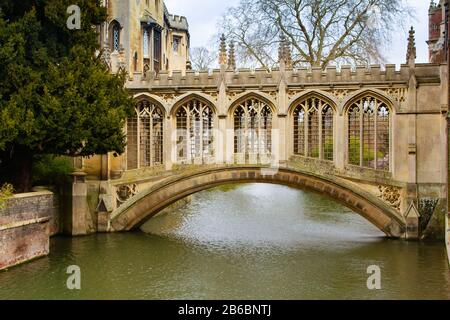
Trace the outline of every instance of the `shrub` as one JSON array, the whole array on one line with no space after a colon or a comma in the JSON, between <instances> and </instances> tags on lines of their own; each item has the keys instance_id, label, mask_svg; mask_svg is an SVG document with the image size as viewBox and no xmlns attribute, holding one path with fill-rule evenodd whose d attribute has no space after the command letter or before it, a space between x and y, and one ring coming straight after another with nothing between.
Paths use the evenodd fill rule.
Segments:
<instances>
[{"instance_id":1,"label":"shrub","mask_svg":"<svg viewBox=\"0 0 450 320\"><path fill-rule=\"evenodd\" d=\"M50 155L45 155L36 160L33 169L33 186L55 186L60 185L64 183L69 179L68 175L74 171L73 165L71 159L67 157L57 157Z\"/></svg>"},{"instance_id":2,"label":"shrub","mask_svg":"<svg viewBox=\"0 0 450 320\"><path fill-rule=\"evenodd\" d=\"M0 187L0 209L1 209L5 208L6 204L6 200L12 196L13 194L13 186L10 184L4 184L4 185Z\"/></svg>"}]
</instances>

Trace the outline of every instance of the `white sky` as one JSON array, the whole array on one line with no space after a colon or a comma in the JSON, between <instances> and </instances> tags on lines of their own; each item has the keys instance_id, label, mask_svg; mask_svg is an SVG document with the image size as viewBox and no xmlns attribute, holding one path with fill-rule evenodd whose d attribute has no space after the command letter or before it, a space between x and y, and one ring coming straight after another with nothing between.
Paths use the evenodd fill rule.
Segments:
<instances>
[{"instance_id":1,"label":"white sky","mask_svg":"<svg viewBox=\"0 0 450 320\"><path fill-rule=\"evenodd\" d=\"M203 46L209 48L216 47L215 43L211 43L216 32L218 22L228 7L237 4L240 0L165 0L170 13L180 15L186 16L189 22L191 37L191 47L196 47ZM415 9L415 20L404 23L407 25L405 29L399 27L391 42L384 51L388 63L402 64L406 62L406 51L409 25L413 25L416 30L417 62L428 62L428 51L426 42L428 34L428 11L430 0L403 0Z\"/></svg>"}]
</instances>

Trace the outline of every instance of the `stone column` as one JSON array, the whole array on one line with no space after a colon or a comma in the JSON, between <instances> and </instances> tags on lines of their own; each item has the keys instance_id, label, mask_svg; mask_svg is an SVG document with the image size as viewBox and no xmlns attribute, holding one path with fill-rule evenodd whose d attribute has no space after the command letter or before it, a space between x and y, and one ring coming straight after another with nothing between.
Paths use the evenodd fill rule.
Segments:
<instances>
[{"instance_id":1,"label":"stone column","mask_svg":"<svg viewBox=\"0 0 450 320\"><path fill-rule=\"evenodd\" d=\"M70 175L72 180L66 190L65 203L64 223L63 233L74 236L84 235L88 234L86 216L88 213L87 194L86 173L82 172L75 172Z\"/></svg>"},{"instance_id":2,"label":"stone column","mask_svg":"<svg viewBox=\"0 0 450 320\"><path fill-rule=\"evenodd\" d=\"M344 170L346 161L345 157L348 146L346 140L346 133L347 131L345 123L346 117L341 115L336 111L335 120L335 128L336 126L335 133L336 131L335 138L334 148L335 166L340 170Z\"/></svg>"},{"instance_id":3,"label":"stone column","mask_svg":"<svg viewBox=\"0 0 450 320\"><path fill-rule=\"evenodd\" d=\"M101 155L101 179L102 181L106 181L110 179L110 173L111 169L110 162L110 158L109 154L103 154L105 155Z\"/></svg>"},{"instance_id":4,"label":"stone column","mask_svg":"<svg viewBox=\"0 0 450 320\"><path fill-rule=\"evenodd\" d=\"M176 159L176 154L174 150L176 149L176 127L174 130L172 123L172 118L170 115L165 117L164 124L165 131L164 132L164 140L163 144L164 144L163 148L164 152L164 162L166 170L172 170L173 164Z\"/></svg>"},{"instance_id":5,"label":"stone column","mask_svg":"<svg viewBox=\"0 0 450 320\"><path fill-rule=\"evenodd\" d=\"M225 115L220 115L218 118L219 123L218 127L217 136L217 163L219 164L223 164L227 163L226 151L227 139L226 134L227 136L227 116Z\"/></svg>"},{"instance_id":6,"label":"stone column","mask_svg":"<svg viewBox=\"0 0 450 320\"><path fill-rule=\"evenodd\" d=\"M282 163L286 162L288 159L288 154L287 150L289 145L291 144L290 137L288 137L287 132L287 115L285 114L279 114L278 117L278 141L273 141L273 142L278 144L278 149L277 160ZM276 149L275 147L274 150Z\"/></svg>"}]
</instances>

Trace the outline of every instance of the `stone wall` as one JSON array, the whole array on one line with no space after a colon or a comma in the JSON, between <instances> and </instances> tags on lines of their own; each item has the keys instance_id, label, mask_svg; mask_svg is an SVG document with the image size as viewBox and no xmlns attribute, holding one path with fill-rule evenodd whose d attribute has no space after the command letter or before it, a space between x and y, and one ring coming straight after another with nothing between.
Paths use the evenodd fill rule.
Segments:
<instances>
[{"instance_id":1,"label":"stone wall","mask_svg":"<svg viewBox=\"0 0 450 320\"><path fill-rule=\"evenodd\" d=\"M5 208L0 210L0 270L49 254L49 237L60 232L61 228L61 221L59 215L59 202L57 197L51 192L47 191L36 192L16 195L7 201Z\"/></svg>"}]
</instances>

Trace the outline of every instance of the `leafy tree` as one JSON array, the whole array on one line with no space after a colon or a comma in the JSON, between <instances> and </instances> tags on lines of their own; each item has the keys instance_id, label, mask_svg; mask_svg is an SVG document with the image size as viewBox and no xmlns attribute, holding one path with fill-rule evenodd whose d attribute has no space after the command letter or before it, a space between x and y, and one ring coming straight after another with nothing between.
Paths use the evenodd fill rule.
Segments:
<instances>
[{"instance_id":1,"label":"leafy tree","mask_svg":"<svg viewBox=\"0 0 450 320\"><path fill-rule=\"evenodd\" d=\"M48 154L72 156L89 156L110 152L123 153L125 145L125 136L123 132L126 117L132 113L133 101L124 86L126 79L126 74L111 75L98 53L99 45L95 26L101 24L107 18L106 11L97 0L78 0L77 4L81 9L81 30L68 30L66 23L68 18L67 9L72 2L68 0L0 0L0 180L13 183L18 192L28 191L32 185L32 172L33 162L36 157Z\"/></svg>"},{"instance_id":2,"label":"leafy tree","mask_svg":"<svg viewBox=\"0 0 450 320\"><path fill-rule=\"evenodd\" d=\"M230 8L224 16L219 28L219 34L224 33L237 44L237 52L240 62L248 66L261 66L267 68L275 66L278 61L278 45L280 41L280 35L284 35L291 45L293 62L294 67L311 66L325 68L332 63L357 63L384 62L382 50L393 32L405 21L411 16L411 9L401 0L240 0L239 4Z\"/></svg>"}]
</instances>

